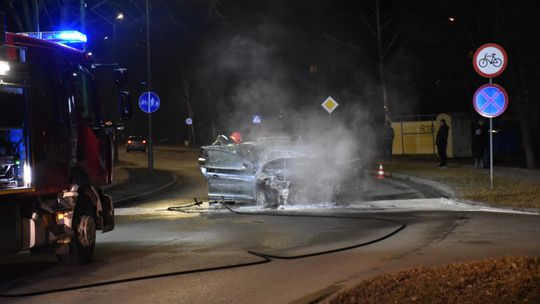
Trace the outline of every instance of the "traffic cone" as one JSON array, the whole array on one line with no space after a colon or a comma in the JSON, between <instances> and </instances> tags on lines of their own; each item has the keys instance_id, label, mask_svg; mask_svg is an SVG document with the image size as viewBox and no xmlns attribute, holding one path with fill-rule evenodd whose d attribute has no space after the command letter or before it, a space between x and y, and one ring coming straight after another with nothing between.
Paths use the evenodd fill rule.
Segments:
<instances>
[{"instance_id":1,"label":"traffic cone","mask_svg":"<svg viewBox=\"0 0 540 304\"><path fill-rule=\"evenodd\" d=\"M382 162L379 165L378 171L377 174L377 179L384 179L385 177L385 175Z\"/></svg>"}]
</instances>

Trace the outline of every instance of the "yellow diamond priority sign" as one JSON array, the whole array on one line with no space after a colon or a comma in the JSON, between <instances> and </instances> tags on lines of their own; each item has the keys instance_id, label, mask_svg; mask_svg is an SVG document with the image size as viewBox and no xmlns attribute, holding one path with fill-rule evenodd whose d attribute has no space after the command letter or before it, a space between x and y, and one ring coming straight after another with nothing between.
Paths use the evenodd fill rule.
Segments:
<instances>
[{"instance_id":1,"label":"yellow diamond priority sign","mask_svg":"<svg viewBox=\"0 0 540 304\"><path fill-rule=\"evenodd\" d=\"M329 97L322 103L322 107L330 114L340 105L331 97Z\"/></svg>"}]
</instances>

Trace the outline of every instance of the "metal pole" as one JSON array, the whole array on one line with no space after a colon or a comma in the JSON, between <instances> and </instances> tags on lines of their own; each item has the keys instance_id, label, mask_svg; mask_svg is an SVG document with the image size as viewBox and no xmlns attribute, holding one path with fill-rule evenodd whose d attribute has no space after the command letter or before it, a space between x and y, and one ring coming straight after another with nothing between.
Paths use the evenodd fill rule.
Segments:
<instances>
[{"instance_id":1,"label":"metal pole","mask_svg":"<svg viewBox=\"0 0 540 304\"><path fill-rule=\"evenodd\" d=\"M114 63L118 63L118 59L117 44L117 32L116 21L113 21L112 25L113 29L113 57Z\"/></svg>"},{"instance_id":2,"label":"metal pole","mask_svg":"<svg viewBox=\"0 0 540 304\"><path fill-rule=\"evenodd\" d=\"M35 26L36 32L40 33L39 16L39 0L35 0L34 2L35 20Z\"/></svg>"},{"instance_id":3,"label":"metal pole","mask_svg":"<svg viewBox=\"0 0 540 304\"><path fill-rule=\"evenodd\" d=\"M493 129L492 118L490 118L490 159L490 189L493 189Z\"/></svg>"},{"instance_id":4,"label":"metal pole","mask_svg":"<svg viewBox=\"0 0 540 304\"><path fill-rule=\"evenodd\" d=\"M150 41L150 25L149 2L150 1L146 0L146 30L147 38L146 36L147 44L147 91L150 92L151 90L151 64ZM148 113L148 168L149 172L153 172L153 151L152 128L152 113ZM150 95L148 95L147 100L150 108Z\"/></svg>"},{"instance_id":5,"label":"metal pole","mask_svg":"<svg viewBox=\"0 0 540 304\"><path fill-rule=\"evenodd\" d=\"M329 125L330 139L332 136L332 124L331 117L331 113L329 113Z\"/></svg>"},{"instance_id":6,"label":"metal pole","mask_svg":"<svg viewBox=\"0 0 540 304\"><path fill-rule=\"evenodd\" d=\"M492 120L493 120L490 116L489 122L490 120L490 127L489 131L490 137L490 189L493 189L493 127ZM489 83L492 84L492 79L490 76L489 81Z\"/></svg>"},{"instance_id":7,"label":"metal pole","mask_svg":"<svg viewBox=\"0 0 540 304\"><path fill-rule=\"evenodd\" d=\"M404 146L405 148L404 141L404 134L403 121L403 117L400 117L401 136L402 148L402 155L405 155L405 153Z\"/></svg>"}]
</instances>

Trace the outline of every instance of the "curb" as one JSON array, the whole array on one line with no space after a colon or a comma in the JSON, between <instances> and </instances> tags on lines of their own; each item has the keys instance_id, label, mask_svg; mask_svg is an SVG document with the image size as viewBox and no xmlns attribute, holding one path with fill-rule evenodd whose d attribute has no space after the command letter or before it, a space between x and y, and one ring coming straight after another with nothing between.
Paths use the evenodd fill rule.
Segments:
<instances>
[{"instance_id":1,"label":"curb","mask_svg":"<svg viewBox=\"0 0 540 304\"><path fill-rule=\"evenodd\" d=\"M173 180L164 185L149 191L148 191L134 195L129 196L119 199L113 201L114 204L118 204L125 203L132 200L144 198L157 193L171 186L177 182L178 178L175 174L168 172L171 176Z\"/></svg>"},{"instance_id":2,"label":"curb","mask_svg":"<svg viewBox=\"0 0 540 304\"><path fill-rule=\"evenodd\" d=\"M408 180L416 183L423 184L429 186L438 190L444 194L449 198L455 199L456 197L455 193L452 189L452 188L442 183L413 176L400 173L392 173L392 176L397 178L400 179Z\"/></svg>"},{"instance_id":3,"label":"curb","mask_svg":"<svg viewBox=\"0 0 540 304\"><path fill-rule=\"evenodd\" d=\"M524 208L494 205L482 202L463 199L457 198L454 191L448 186L439 182L437 182L417 177L399 173L392 173L392 177L393 176L399 179L409 180L413 182L423 184L434 188L440 191L444 194L449 198L468 204L475 206L490 208L494 208L505 209L511 211L518 211L523 212L534 213L540 215L540 208Z\"/></svg>"},{"instance_id":4,"label":"curb","mask_svg":"<svg viewBox=\"0 0 540 304\"><path fill-rule=\"evenodd\" d=\"M130 175L129 171L125 170L126 167L118 167L117 170L122 170L126 171L127 177L121 181L116 181L114 177L113 176L113 181L112 183L101 187L102 190L106 190L112 188L112 187L124 184L129 179Z\"/></svg>"}]
</instances>

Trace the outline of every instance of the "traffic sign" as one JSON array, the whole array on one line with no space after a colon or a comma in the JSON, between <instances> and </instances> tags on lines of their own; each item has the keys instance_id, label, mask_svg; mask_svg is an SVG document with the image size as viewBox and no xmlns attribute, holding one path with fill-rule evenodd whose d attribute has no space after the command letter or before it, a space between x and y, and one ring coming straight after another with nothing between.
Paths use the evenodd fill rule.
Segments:
<instances>
[{"instance_id":1,"label":"traffic sign","mask_svg":"<svg viewBox=\"0 0 540 304\"><path fill-rule=\"evenodd\" d=\"M509 98L507 93L504 88L496 84L485 84L476 90L473 99L473 104L476 111L482 116L488 118L493 118L498 116L502 114L506 109L508 105Z\"/></svg>"},{"instance_id":2,"label":"traffic sign","mask_svg":"<svg viewBox=\"0 0 540 304\"><path fill-rule=\"evenodd\" d=\"M254 115L253 114L252 119L253 124L260 124L262 121L262 119L261 115Z\"/></svg>"},{"instance_id":3,"label":"traffic sign","mask_svg":"<svg viewBox=\"0 0 540 304\"><path fill-rule=\"evenodd\" d=\"M160 100L157 94L153 92L145 92L140 95L139 100L139 107L143 112L148 113L154 113L160 106Z\"/></svg>"},{"instance_id":4,"label":"traffic sign","mask_svg":"<svg viewBox=\"0 0 540 304\"><path fill-rule=\"evenodd\" d=\"M188 126L193 124L193 120L190 118L186 118L185 122Z\"/></svg>"},{"instance_id":5,"label":"traffic sign","mask_svg":"<svg viewBox=\"0 0 540 304\"><path fill-rule=\"evenodd\" d=\"M332 97L328 97L321 105L330 115L339 105Z\"/></svg>"},{"instance_id":6,"label":"traffic sign","mask_svg":"<svg viewBox=\"0 0 540 304\"><path fill-rule=\"evenodd\" d=\"M484 77L489 78L495 77L501 74L505 69L507 65L508 57L506 52L503 47L497 44L493 43L488 43L479 47L474 54L473 59L473 65L476 72L480 75Z\"/></svg>"}]
</instances>

